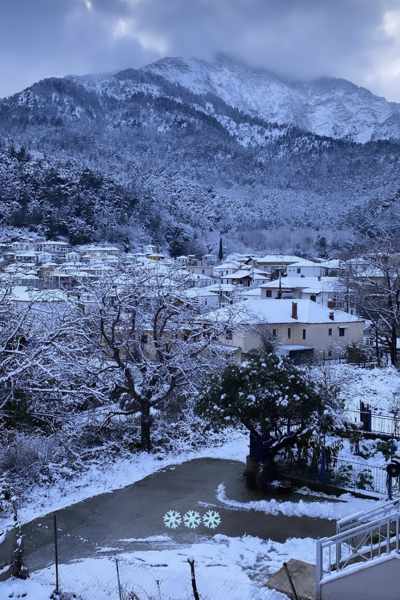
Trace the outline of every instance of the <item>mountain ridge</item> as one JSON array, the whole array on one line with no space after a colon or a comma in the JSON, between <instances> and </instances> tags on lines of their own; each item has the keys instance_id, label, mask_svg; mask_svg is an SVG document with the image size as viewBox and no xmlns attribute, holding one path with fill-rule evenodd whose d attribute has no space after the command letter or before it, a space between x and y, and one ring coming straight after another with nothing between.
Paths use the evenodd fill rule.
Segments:
<instances>
[{"instance_id":1,"label":"mountain ridge","mask_svg":"<svg viewBox=\"0 0 400 600\"><path fill-rule=\"evenodd\" d=\"M246 113L252 115L256 114L266 120L281 124L292 125L319 135L338 138L343 138L363 143L380 139L400 139L400 104L389 102L383 97L377 96L365 88L342 78L322 77L310 81L289 79L261 68L253 69L224 58L214 62L195 59L184 59L172 57L158 60L142 69L160 74L172 81L176 81L192 90L201 93L212 90L227 102ZM336 97L332 99L320 88L329 84L329 93L336 92ZM349 94L344 96L343 87ZM366 115L361 119L360 113ZM247 91L250 87L251 96Z\"/></svg>"},{"instance_id":2,"label":"mountain ridge","mask_svg":"<svg viewBox=\"0 0 400 600\"><path fill-rule=\"evenodd\" d=\"M133 198L118 230L119 206L109 201L111 228L107 229L103 214L101 230L114 239L126 235L129 228L167 245L174 237L182 240L181 251L190 250L192 242L198 249L200 238L209 249L222 232L242 248L257 244L263 248L276 230L286 228L288 236L314 239L323 233L332 239L352 227L354 209L361 213L370 202L382 202L400 188L400 144L392 138L361 143L352 139L315 134L297 125L273 122L254 112L250 114L237 107L225 90L226 100L212 87L201 93L171 76L163 76L153 68L125 69L112 75L76 76L46 79L0 102L0 147L5 151L0 158L1 179L9 192L0 191L0 224L29 225L31 212L26 209L27 197L31 197L33 226L48 227L38 215L39 205L54 229L54 214L61 214L66 224L64 234L76 239L96 235L94 219L107 190L118 190L117 197ZM6 158L13 145L18 149L25 146L33 158L30 165ZM56 193L71 203L71 214L53 212ZM82 194L90 194L91 211L87 228ZM88 182L100 181L99 177L107 179L106 183L91 188ZM15 211L6 208L15 195ZM47 176L51 169L60 174L55 178ZM41 166L40 155L48 163L45 169ZM81 232L71 231L74 222ZM30 172L36 169L37 177L32 179ZM89 169L91 177L80 177Z\"/></svg>"}]
</instances>

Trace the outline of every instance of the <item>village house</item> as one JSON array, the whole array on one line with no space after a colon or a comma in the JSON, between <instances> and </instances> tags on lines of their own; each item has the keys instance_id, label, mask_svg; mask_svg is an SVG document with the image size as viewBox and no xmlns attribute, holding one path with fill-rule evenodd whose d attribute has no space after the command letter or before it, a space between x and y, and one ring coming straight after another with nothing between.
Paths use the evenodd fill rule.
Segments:
<instances>
[{"instance_id":1,"label":"village house","mask_svg":"<svg viewBox=\"0 0 400 600\"><path fill-rule=\"evenodd\" d=\"M223 322L228 324L227 334L221 342L238 348L245 354L251 351L263 349L267 342L275 347L279 353L299 359L309 359L334 358L342 356L349 345L359 344L363 341L364 321L343 311L334 310L310 300L270 300L251 298L232 307L222 308L207 314L206 318L215 322Z\"/></svg>"},{"instance_id":2,"label":"village house","mask_svg":"<svg viewBox=\"0 0 400 600\"><path fill-rule=\"evenodd\" d=\"M68 242L53 240L43 241L37 244L37 248L38 252L52 255L52 260L60 260L64 258L70 247L70 245Z\"/></svg>"},{"instance_id":3,"label":"village house","mask_svg":"<svg viewBox=\"0 0 400 600\"><path fill-rule=\"evenodd\" d=\"M239 285L247 287L251 286L253 280L252 278L252 274L251 270L239 269L228 275L222 275L222 283L226 284Z\"/></svg>"},{"instance_id":4,"label":"village house","mask_svg":"<svg viewBox=\"0 0 400 600\"><path fill-rule=\"evenodd\" d=\"M253 258L252 262L254 266L260 269L267 274L269 274L270 278L276 278L280 275L285 276L287 273L288 266L304 260L301 257L288 255L265 255L265 256Z\"/></svg>"},{"instance_id":5,"label":"village house","mask_svg":"<svg viewBox=\"0 0 400 600\"><path fill-rule=\"evenodd\" d=\"M323 276L325 271L324 267L320 264L306 259L302 259L297 262L287 265L287 275L297 277L319 277Z\"/></svg>"},{"instance_id":6,"label":"village house","mask_svg":"<svg viewBox=\"0 0 400 600\"><path fill-rule=\"evenodd\" d=\"M331 277L331 276L335 277L339 277L344 275L345 271L345 266L343 262L339 259L325 259L319 260L319 264L323 269L323 276Z\"/></svg>"},{"instance_id":7,"label":"village house","mask_svg":"<svg viewBox=\"0 0 400 600\"><path fill-rule=\"evenodd\" d=\"M224 262L219 265L215 266L213 269L213 274L217 277L223 278L239 270L241 266L240 262L231 260L233 261L228 261Z\"/></svg>"},{"instance_id":8,"label":"village house","mask_svg":"<svg viewBox=\"0 0 400 600\"><path fill-rule=\"evenodd\" d=\"M287 276L261 285L261 294L263 298L271 299L308 299L321 304L326 305L330 304L333 307L352 313L354 309L350 292L339 278L331 277L320 277L316 278L306 277L293 277Z\"/></svg>"}]
</instances>

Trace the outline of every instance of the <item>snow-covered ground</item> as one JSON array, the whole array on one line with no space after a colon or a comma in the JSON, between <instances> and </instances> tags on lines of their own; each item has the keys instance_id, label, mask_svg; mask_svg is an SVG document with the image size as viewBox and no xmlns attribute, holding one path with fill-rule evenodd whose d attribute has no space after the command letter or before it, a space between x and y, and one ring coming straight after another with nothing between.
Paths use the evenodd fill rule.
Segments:
<instances>
[{"instance_id":1,"label":"snow-covered ground","mask_svg":"<svg viewBox=\"0 0 400 600\"><path fill-rule=\"evenodd\" d=\"M202 600L216 600L228 594L231 600L282 600L287 597L263 587L268 575L279 569L284 561L294 558L314 562L315 539L288 539L284 544L249 536L238 538L216 535L212 539L202 540L192 545L176 545L166 536L159 540L143 540L143 551L119 554L121 578L124 589L135 592L140 600L188 600L192 598L188 557L195 559L198 585ZM247 453L248 438L246 434L230 432L224 444L194 451L185 449L172 454L151 455L139 453L104 467L93 465L79 480L59 483L50 489L37 488L31 498L20 509L21 520L25 522L49 512L104 492L110 492L136 482L160 469L196 458L217 458L243 461ZM220 485L217 491L217 501L232 509L239 511L259 511L267 514L319 518L333 520L372 507L375 501L354 498L349 494L343 495L338 503L323 494L314 494L316 501L265 500L242 502L229 498L224 486ZM360 399L388 411L392 405L393 395L400 387L400 377L395 369L360 369L344 365L332 366L332 378L342 384L342 395L348 407L358 407ZM118 597L115 562L101 553L97 556L61 565L62 590L79 593L84 600L100 600ZM33 573L28 581L11 580L0 584L0 598L12 598L25 597L29 600L47 600L54 587L54 575L52 567ZM366 459L356 458L370 465L382 461L381 453ZM349 443L345 442L341 455L351 459ZM155 541L162 545L157 549L144 547ZM4 518L0 528L4 528L10 523Z\"/></svg>"},{"instance_id":2,"label":"snow-covered ground","mask_svg":"<svg viewBox=\"0 0 400 600\"><path fill-rule=\"evenodd\" d=\"M197 586L202 600L219 600L225 596L233 600L285 600L286 596L268 589L263 586L269 574L278 570L286 560L294 558L313 562L315 551L314 539L291 539L282 544L249 536L238 538L216 535L212 540L199 542L188 547L170 548L160 551L147 551L119 555L119 566L122 586L126 590L134 591L140 600L192 600L190 572L187 558L195 558ZM83 600L107 600L118 597L115 561L108 558L92 558L60 566L60 572L62 591L79 593ZM14 580L0 584L0 597L19 598L18 594L27 593L26 600L48 600L54 588L54 569L49 568L33 573L29 581Z\"/></svg>"},{"instance_id":3,"label":"snow-covered ground","mask_svg":"<svg viewBox=\"0 0 400 600\"><path fill-rule=\"evenodd\" d=\"M317 501L309 502L301 500L296 502L272 499L245 502L241 502L231 499L227 496L224 484L220 484L217 491L217 497L220 502L232 509L241 510L252 510L264 512L271 515L279 515L316 518L331 520L337 520L355 513L370 510L375 504L375 500L356 498L349 494L345 494L340 497L340 501L332 501L332 497L326 495L308 491L308 494L312 493L313 496L319 496L322 501Z\"/></svg>"},{"instance_id":4,"label":"snow-covered ground","mask_svg":"<svg viewBox=\"0 0 400 600\"><path fill-rule=\"evenodd\" d=\"M341 397L345 403L346 409L359 410L361 400L366 403L383 412L390 412L397 397L400 401L400 375L398 370L392 367L370 369L358 367L351 365L341 364L328 367L330 378L341 386Z\"/></svg>"}]
</instances>

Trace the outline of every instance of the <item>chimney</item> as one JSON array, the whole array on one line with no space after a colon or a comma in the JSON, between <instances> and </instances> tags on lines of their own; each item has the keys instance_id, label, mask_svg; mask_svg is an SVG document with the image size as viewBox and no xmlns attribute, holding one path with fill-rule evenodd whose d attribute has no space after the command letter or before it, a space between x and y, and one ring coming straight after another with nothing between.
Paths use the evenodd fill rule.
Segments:
<instances>
[{"instance_id":1,"label":"chimney","mask_svg":"<svg viewBox=\"0 0 400 600\"><path fill-rule=\"evenodd\" d=\"M335 300L331 299L329 299L327 305L328 309L330 310L334 310L335 308Z\"/></svg>"},{"instance_id":2,"label":"chimney","mask_svg":"<svg viewBox=\"0 0 400 600\"><path fill-rule=\"evenodd\" d=\"M298 318L298 307L297 302L292 302L292 309L291 318L297 320Z\"/></svg>"},{"instance_id":3,"label":"chimney","mask_svg":"<svg viewBox=\"0 0 400 600\"><path fill-rule=\"evenodd\" d=\"M334 321L334 311L330 311L329 314L329 319L333 321Z\"/></svg>"}]
</instances>

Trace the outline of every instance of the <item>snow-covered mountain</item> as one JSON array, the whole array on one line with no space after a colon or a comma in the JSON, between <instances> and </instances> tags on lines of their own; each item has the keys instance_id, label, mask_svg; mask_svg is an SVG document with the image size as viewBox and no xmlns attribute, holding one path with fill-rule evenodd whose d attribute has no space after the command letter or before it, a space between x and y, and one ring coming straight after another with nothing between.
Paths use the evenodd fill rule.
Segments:
<instances>
[{"instance_id":1,"label":"snow-covered mountain","mask_svg":"<svg viewBox=\"0 0 400 600\"><path fill-rule=\"evenodd\" d=\"M226 103L250 115L260 117L267 121L282 124L289 124L322 136L349 139L363 143L373 140L388 139L400 139L400 104L389 102L363 88L343 79L325 78L308 81L290 81L263 69L254 69L225 57L220 57L212 62L195 59L165 58L146 67L142 71L160 75L169 81L180 85L197 94L212 94L221 98Z\"/></svg>"},{"instance_id":2,"label":"snow-covered mountain","mask_svg":"<svg viewBox=\"0 0 400 600\"><path fill-rule=\"evenodd\" d=\"M129 69L111 74L46 79L0 102L0 225L35 226L53 235L68 235L71 239L88 240L106 235L110 238L150 236L182 253L215 241L223 231L235 244L264 248L276 231L275 242L289 244L283 250L294 250L297 238L310 244L317 236L345 237L370 201L382 203L395 195L400 188L400 143L398 107L342 80L322 80L306 83L285 81L266 72L250 69L224 58L211 63L196 60L166 59L140 69Z\"/></svg>"}]
</instances>

